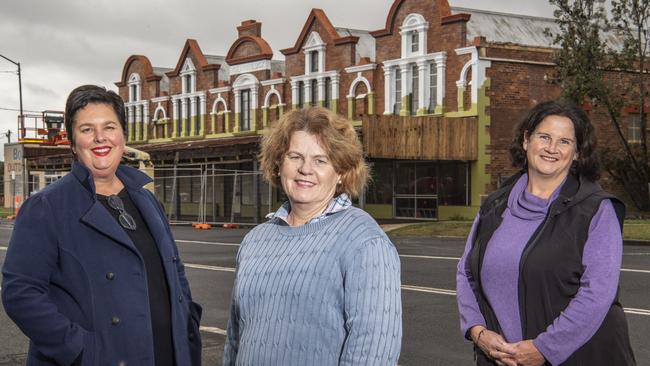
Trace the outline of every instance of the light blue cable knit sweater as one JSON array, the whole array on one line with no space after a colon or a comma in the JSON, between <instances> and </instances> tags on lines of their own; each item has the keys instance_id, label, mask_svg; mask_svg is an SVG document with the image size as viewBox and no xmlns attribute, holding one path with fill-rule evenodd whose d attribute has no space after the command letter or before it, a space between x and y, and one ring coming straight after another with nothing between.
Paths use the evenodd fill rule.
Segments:
<instances>
[{"instance_id":1,"label":"light blue cable knit sweater","mask_svg":"<svg viewBox=\"0 0 650 366\"><path fill-rule=\"evenodd\" d=\"M274 219L253 229L244 239L237 256L237 269L224 356L224 365L276 366L303 365L325 366L330 365L396 365L400 352L402 331L399 257L392 243L372 218L362 210L352 207L314 223L298 227L289 227L279 219Z\"/></svg>"}]
</instances>

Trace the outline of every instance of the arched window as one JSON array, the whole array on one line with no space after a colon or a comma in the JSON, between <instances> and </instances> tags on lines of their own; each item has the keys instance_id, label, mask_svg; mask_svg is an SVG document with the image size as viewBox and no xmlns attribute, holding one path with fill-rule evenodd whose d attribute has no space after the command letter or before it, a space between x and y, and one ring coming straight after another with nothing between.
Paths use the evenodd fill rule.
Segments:
<instances>
[{"instance_id":1,"label":"arched window","mask_svg":"<svg viewBox=\"0 0 650 366\"><path fill-rule=\"evenodd\" d=\"M129 102L136 102L141 100L141 79L139 75L140 74L134 73L129 77L128 85L129 91Z\"/></svg>"},{"instance_id":2,"label":"arched window","mask_svg":"<svg viewBox=\"0 0 650 366\"><path fill-rule=\"evenodd\" d=\"M419 33L416 31L411 31L411 52L415 53L419 51Z\"/></svg>"},{"instance_id":3,"label":"arched window","mask_svg":"<svg viewBox=\"0 0 650 366\"><path fill-rule=\"evenodd\" d=\"M407 16L402 24L400 31L402 38L402 58L414 56L424 56L427 52L427 37L428 23L421 14L413 13Z\"/></svg>"}]
</instances>

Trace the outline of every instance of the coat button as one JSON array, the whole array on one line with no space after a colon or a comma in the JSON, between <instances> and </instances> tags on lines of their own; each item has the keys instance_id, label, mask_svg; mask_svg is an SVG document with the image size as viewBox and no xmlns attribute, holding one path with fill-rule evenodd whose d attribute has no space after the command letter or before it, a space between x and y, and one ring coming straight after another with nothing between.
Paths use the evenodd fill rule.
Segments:
<instances>
[{"instance_id":1,"label":"coat button","mask_svg":"<svg viewBox=\"0 0 650 366\"><path fill-rule=\"evenodd\" d=\"M191 341L194 337L194 333L193 332L189 332L188 337Z\"/></svg>"},{"instance_id":2,"label":"coat button","mask_svg":"<svg viewBox=\"0 0 650 366\"><path fill-rule=\"evenodd\" d=\"M113 280L115 276L114 273L110 272L106 273L106 279L109 280Z\"/></svg>"},{"instance_id":3,"label":"coat button","mask_svg":"<svg viewBox=\"0 0 650 366\"><path fill-rule=\"evenodd\" d=\"M119 317L115 316L114 316L111 321L112 325L117 325L121 322L120 321Z\"/></svg>"},{"instance_id":4,"label":"coat button","mask_svg":"<svg viewBox=\"0 0 650 366\"><path fill-rule=\"evenodd\" d=\"M183 300L183 296L181 295L179 295L178 300L180 302L184 301Z\"/></svg>"},{"instance_id":5,"label":"coat button","mask_svg":"<svg viewBox=\"0 0 650 366\"><path fill-rule=\"evenodd\" d=\"M173 262L177 262L178 258L175 256L173 256L172 259Z\"/></svg>"}]
</instances>

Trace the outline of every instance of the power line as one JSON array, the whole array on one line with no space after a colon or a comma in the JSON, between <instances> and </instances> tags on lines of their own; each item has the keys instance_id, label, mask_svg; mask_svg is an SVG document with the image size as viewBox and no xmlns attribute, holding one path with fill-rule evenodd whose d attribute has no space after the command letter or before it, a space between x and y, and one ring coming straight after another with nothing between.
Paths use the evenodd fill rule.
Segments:
<instances>
[{"instance_id":1,"label":"power line","mask_svg":"<svg viewBox=\"0 0 650 366\"><path fill-rule=\"evenodd\" d=\"M11 111L20 112L20 109L10 108L8 108L0 107L0 110ZM22 110L24 111L22 112L36 113L40 113L43 111Z\"/></svg>"}]
</instances>

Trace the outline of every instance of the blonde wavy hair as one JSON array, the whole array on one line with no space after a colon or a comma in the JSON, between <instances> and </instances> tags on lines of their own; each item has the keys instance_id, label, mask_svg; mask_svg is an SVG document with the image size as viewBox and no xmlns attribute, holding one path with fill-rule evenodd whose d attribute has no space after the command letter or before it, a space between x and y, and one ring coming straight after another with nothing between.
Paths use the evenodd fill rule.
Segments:
<instances>
[{"instance_id":1,"label":"blonde wavy hair","mask_svg":"<svg viewBox=\"0 0 650 366\"><path fill-rule=\"evenodd\" d=\"M281 165L290 146L290 141L294 132L303 131L318 137L321 146L327 154L337 174L341 175L341 184L337 184L336 195L345 193L352 197L358 197L367 185L369 173L363 154L363 149L356 132L348 120L322 107L312 107L292 111L284 115L266 130L261 141L260 152L258 156L264 179L277 187L281 187L279 173Z\"/></svg>"}]
</instances>

